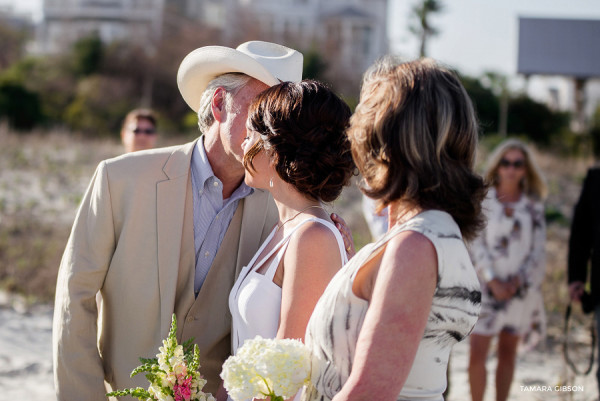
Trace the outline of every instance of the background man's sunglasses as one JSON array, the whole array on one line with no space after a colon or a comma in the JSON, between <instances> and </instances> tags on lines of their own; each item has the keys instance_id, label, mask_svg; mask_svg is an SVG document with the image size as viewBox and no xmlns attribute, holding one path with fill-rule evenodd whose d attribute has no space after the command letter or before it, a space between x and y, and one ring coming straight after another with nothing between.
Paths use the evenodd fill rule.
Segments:
<instances>
[{"instance_id":1,"label":"background man's sunglasses","mask_svg":"<svg viewBox=\"0 0 600 401\"><path fill-rule=\"evenodd\" d=\"M133 133L137 135L140 134L153 135L157 132L156 131L155 129L143 129L137 128L133 130Z\"/></svg>"}]
</instances>

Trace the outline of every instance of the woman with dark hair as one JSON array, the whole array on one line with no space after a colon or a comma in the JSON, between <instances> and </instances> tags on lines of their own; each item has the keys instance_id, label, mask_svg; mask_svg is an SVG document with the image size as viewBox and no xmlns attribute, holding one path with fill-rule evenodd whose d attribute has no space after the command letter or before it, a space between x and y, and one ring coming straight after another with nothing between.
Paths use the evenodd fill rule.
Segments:
<instances>
[{"instance_id":1,"label":"woman with dark hair","mask_svg":"<svg viewBox=\"0 0 600 401\"><path fill-rule=\"evenodd\" d=\"M456 75L429 59L400 64L386 58L368 71L363 82L360 101L352 118L348 132L354 159L364 179L363 192L378 201L379 209L389 207L389 230L380 240L364 247L335 275L317 304L307 327L306 342L313 352L311 383L302 400L416 400L441 401L446 387L447 363L452 346L469 334L478 317L481 293L478 280L463 239L471 239L482 225L481 201L485 195L484 180L473 171L478 132L478 127L471 101Z\"/></svg>"},{"instance_id":2,"label":"woman with dark hair","mask_svg":"<svg viewBox=\"0 0 600 401\"><path fill-rule=\"evenodd\" d=\"M347 105L329 89L319 82L307 80L299 83L284 82L261 93L250 105L247 122L248 135L243 144L246 173L245 182L256 190L268 190L274 198L279 213L279 221L249 264L243 268L230 293L229 304L233 320L232 347L234 354L245 340L259 335L265 338L303 338L308 320L317 301L331 278L347 260L344 241L322 203L335 200L349 181L354 169L349 141L344 133L349 121L350 111Z\"/></svg>"}]
</instances>

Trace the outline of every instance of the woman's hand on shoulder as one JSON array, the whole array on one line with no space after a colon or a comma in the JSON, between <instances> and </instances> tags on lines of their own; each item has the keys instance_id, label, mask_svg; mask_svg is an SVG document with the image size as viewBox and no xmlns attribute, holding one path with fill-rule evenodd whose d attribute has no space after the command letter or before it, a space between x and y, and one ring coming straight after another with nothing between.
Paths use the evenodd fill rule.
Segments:
<instances>
[{"instance_id":1,"label":"woman's hand on shoulder","mask_svg":"<svg viewBox=\"0 0 600 401\"><path fill-rule=\"evenodd\" d=\"M329 216L342 236L344 242L344 246L347 254L347 258L351 259L356 253L353 237L350 229L344 219L340 216L334 213Z\"/></svg>"}]
</instances>

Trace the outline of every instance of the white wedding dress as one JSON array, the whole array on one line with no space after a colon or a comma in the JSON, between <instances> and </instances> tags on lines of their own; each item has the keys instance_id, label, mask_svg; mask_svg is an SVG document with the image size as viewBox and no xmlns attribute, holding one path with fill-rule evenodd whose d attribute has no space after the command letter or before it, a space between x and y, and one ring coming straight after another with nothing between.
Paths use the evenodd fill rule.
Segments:
<instances>
[{"instance_id":1,"label":"white wedding dress","mask_svg":"<svg viewBox=\"0 0 600 401\"><path fill-rule=\"evenodd\" d=\"M266 255L260 261L256 261L275 234L277 229L275 227L248 265L243 267L238 278L229 295L229 306L232 317L232 350L235 355L238 348L242 346L245 340L252 339L258 335L264 338L276 338L279 324L282 291L280 287L273 282L273 278L287 248L291 237L301 226L310 221L317 222L329 228L335 235L341 257L341 266L347 262L347 258L342 237L338 230L331 222L315 217L305 219L289 233ZM256 271L274 255L263 275ZM300 400L301 391L296 395L295 400ZM227 401L233 401L229 397Z\"/></svg>"}]
</instances>

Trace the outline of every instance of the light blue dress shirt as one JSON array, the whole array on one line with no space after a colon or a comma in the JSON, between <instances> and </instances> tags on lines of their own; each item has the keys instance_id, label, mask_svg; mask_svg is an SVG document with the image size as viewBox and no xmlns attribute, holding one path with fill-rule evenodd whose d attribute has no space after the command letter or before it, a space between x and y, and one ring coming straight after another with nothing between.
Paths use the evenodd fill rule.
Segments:
<instances>
[{"instance_id":1,"label":"light blue dress shirt","mask_svg":"<svg viewBox=\"0 0 600 401\"><path fill-rule=\"evenodd\" d=\"M194 238L195 252L195 272L194 289L197 296L207 275L233 216L241 199L251 194L254 191L243 182L232 194L228 199L223 200L223 184L214 174L207 157L202 137L195 146L191 161L191 166L193 197Z\"/></svg>"}]
</instances>

